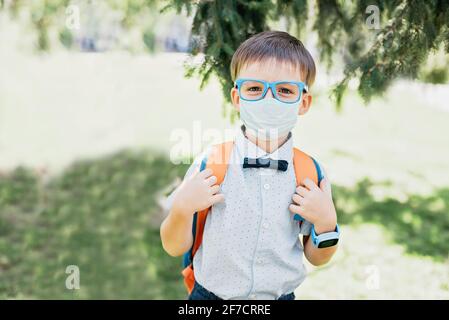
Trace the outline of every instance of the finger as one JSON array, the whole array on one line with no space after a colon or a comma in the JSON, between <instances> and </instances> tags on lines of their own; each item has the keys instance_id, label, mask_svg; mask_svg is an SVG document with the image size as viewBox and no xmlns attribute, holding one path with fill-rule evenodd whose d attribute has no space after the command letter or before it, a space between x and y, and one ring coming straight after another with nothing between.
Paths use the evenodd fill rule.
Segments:
<instances>
[{"instance_id":1,"label":"finger","mask_svg":"<svg viewBox=\"0 0 449 320\"><path fill-rule=\"evenodd\" d=\"M294 194L292 198L295 203L299 205L303 205L303 200L305 199L301 196L297 194Z\"/></svg>"},{"instance_id":2,"label":"finger","mask_svg":"<svg viewBox=\"0 0 449 320\"><path fill-rule=\"evenodd\" d=\"M213 172L212 171L210 168L206 168L206 169L202 171L198 174L198 178L199 177L203 179L207 178L212 175Z\"/></svg>"},{"instance_id":3,"label":"finger","mask_svg":"<svg viewBox=\"0 0 449 320\"><path fill-rule=\"evenodd\" d=\"M318 187L311 179L307 178L305 179L304 179L303 183L310 191L318 189Z\"/></svg>"},{"instance_id":4,"label":"finger","mask_svg":"<svg viewBox=\"0 0 449 320\"><path fill-rule=\"evenodd\" d=\"M304 207L298 205L292 204L289 205L289 209L292 213L296 213L298 214L303 218L307 220L308 220L309 216L307 212L304 209Z\"/></svg>"},{"instance_id":5,"label":"finger","mask_svg":"<svg viewBox=\"0 0 449 320\"><path fill-rule=\"evenodd\" d=\"M212 196L210 200L210 204L211 206L217 203L219 203L224 202L225 198L224 200L224 195L222 194L216 194Z\"/></svg>"},{"instance_id":6,"label":"finger","mask_svg":"<svg viewBox=\"0 0 449 320\"><path fill-rule=\"evenodd\" d=\"M296 193L303 197L304 197L310 192L307 188L300 186L299 185L296 189Z\"/></svg>"},{"instance_id":7,"label":"finger","mask_svg":"<svg viewBox=\"0 0 449 320\"><path fill-rule=\"evenodd\" d=\"M300 206L295 204L290 204L289 206L289 210L293 213L297 213L301 215L302 215L304 211L303 207Z\"/></svg>"},{"instance_id":8,"label":"finger","mask_svg":"<svg viewBox=\"0 0 449 320\"><path fill-rule=\"evenodd\" d=\"M213 186L217 181L217 180L216 176L211 176L205 180L207 185L209 186Z\"/></svg>"},{"instance_id":9,"label":"finger","mask_svg":"<svg viewBox=\"0 0 449 320\"><path fill-rule=\"evenodd\" d=\"M215 185L211 187L210 190L211 194L215 194L219 192L220 187L221 186Z\"/></svg>"}]
</instances>

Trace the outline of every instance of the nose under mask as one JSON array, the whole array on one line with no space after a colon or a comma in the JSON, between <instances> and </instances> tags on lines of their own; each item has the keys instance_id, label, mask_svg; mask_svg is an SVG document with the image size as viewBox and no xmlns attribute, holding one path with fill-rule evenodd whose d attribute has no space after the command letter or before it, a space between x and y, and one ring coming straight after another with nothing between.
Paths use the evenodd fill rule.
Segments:
<instances>
[{"instance_id":1,"label":"nose under mask","mask_svg":"<svg viewBox=\"0 0 449 320\"><path fill-rule=\"evenodd\" d=\"M254 135L263 140L272 140L287 135L294 127L297 121L300 102L295 103L293 104L285 103L271 97L264 97L266 98L256 101L247 101L240 98L240 118L249 132Z\"/></svg>"}]
</instances>

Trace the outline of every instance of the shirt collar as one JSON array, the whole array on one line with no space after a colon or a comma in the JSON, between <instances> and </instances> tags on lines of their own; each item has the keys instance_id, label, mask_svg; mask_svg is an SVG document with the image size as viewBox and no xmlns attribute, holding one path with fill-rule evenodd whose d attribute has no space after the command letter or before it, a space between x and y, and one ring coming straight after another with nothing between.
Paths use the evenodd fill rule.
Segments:
<instances>
[{"instance_id":1,"label":"shirt collar","mask_svg":"<svg viewBox=\"0 0 449 320\"><path fill-rule=\"evenodd\" d=\"M245 129L243 125L238 131L235 142L240 154L242 162L244 157L253 158L270 158L276 160L286 160L290 163L293 157L293 137L290 131L287 141L280 147L272 153L268 153L249 140L245 135L244 131Z\"/></svg>"}]
</instances>

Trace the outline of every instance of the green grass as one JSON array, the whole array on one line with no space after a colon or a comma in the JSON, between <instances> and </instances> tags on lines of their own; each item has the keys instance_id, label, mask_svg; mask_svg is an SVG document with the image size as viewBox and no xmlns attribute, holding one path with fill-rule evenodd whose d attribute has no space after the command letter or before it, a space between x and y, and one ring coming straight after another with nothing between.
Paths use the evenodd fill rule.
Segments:
<instances>
[{"instance_id":1,"label":"green grass","mask_svg":"<svg viewBox=\"0 0 449 320\"><path fill-rule=\"evenodd\" d=\"M155 224L157 193L173 179L185 171L185 167L171 165L164 156L153 153L122 152L103 159L79 162L67 169L63 174L44 183L40 176L30 170L20 168L0 179L0 298L82 298L123 299L130 298L141 299L180 298L185 294L180 275L181 261L170 257L162 251L158 228ZM80 268L81 290L72 291L65 289L65 268L69 265L76 265Z\"/></svg>"},{"instance_id":2,"label":"green grass","mask_svg":"<svg viewBox=\"0 0 449 320\"><path fill-rule=\"evenodd\" d=\"M430 256L439 261L444 262L449 256L449 188L441 188L434 190L433 194L429 195L411 194L404 202L389 196L377 201L373 196L373 189L383 186L374 184L368 178L358 182L354 187L346 188L338 186L334 187L334 195L341 222L353 225L365 222L375 223L384 227L386 231L395 243L401 244L408 253Z\"/></svg>"},{"instance_id":3,"label":"green grass","mask_svg":"<svg viewBox=\"0 0 449 320\"><path fill-rule=\"evenodd\" d=\"M392 239L388 228L380 227L376 224L362 223L364 224L351 225L343 224L342 229L342 236L339 249L329 264L324 267L317 268L307 264L308 276L304 282L295 292L298 299L449 299L449 284L448 263L436 263L432 258L419 255L411 255L406 253L403 246L404 242L399 243Z\"/></svg>"}]
</instances>

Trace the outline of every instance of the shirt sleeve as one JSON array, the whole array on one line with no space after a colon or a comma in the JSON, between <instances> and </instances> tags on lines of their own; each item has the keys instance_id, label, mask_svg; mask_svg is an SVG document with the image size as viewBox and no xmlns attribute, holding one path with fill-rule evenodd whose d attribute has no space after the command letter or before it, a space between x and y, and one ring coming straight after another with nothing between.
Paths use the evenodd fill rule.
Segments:
<instances>
[{"instance_id":1,"label":"shirt sleeve","mask_svg":"<svg viewBox=\"0 0 449 320\"><path fill-rule=\"evenodd\" d=\"M300 234L307 236L311 234L312 224L309 222L305 220L301 223L300 224ZM322 178L324 179L325 177L328 181L331 189L331 187L330 182L327 174L324 168L321 164L317 162L322 174Z\"/></svg>"}]
</instances>

